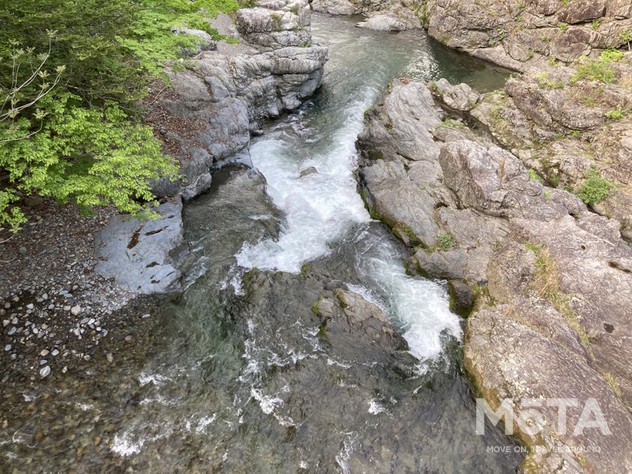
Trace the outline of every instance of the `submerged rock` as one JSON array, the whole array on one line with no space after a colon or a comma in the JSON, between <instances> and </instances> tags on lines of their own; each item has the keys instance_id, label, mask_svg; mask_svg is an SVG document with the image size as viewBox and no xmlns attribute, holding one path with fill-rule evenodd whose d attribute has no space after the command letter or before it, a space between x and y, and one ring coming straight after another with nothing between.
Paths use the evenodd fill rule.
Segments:
<instances>
[{"instance_id":1,"label":"submerged rock","mask_svg":"<svg viewBox=\"0 0 632 474\"><path fill-rule=\"evenodd\" d=\"M377 14L357 24L358 27L363 28L380 31L400 31L408 29L406 24L398 19L392 16L381 14Z\"/></svg>"},{"instance_id":2,"label":"submerged rock","mask_svg":"<svg viewBox=\"0 0 632 474\"><path fill-rule=\"evenodd\" d=\"M312 174L318 174L318 170L314 167L312 166L313 167L309 167L301 171L299 175L299 178L303 178Z\"/></svg>"},{"instance_id":3,"label":"submerged rock","mask_svg":"<svg viewBox=\"0 0 632 474\"><path fill-rule=\"evenodd\" d=\"M321 319L321 331L339 354L344 354L344 358L348 360L357 357L353 354L362 339L362 344L374 344L387 349L399 351L404 351L408 350L408 345L401 335L395 332L383 311L376 305L365 300L361 295L341 289L336 289L333 294L322 296L314 306L314 310Z\"/></svg>"}]
</instances>

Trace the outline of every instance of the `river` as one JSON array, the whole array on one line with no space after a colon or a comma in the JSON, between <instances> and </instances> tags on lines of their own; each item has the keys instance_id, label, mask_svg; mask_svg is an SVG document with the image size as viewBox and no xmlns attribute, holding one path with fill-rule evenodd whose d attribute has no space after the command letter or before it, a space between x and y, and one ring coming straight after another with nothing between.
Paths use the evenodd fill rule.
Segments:
<instances>
[{"instance_id":1,"label":"river","mask_svg":"<svg viewBox=\"0 0 632 474\"><path fill-rule=\"evenodd\" d=\"M427 80L440 77L467 82L484 91L501 87L506 74L430 41L423 32L384 33L354 28L352 19L313 16L313 40L330 48L323 89L297 112L267 125L264 136L253 141L250 152L252 170L230 165L217 174L210 193L185 206L185 239L189 251L181 259L189 287L180 300L164 304L154 347L144 359L120 363L104 375L97 392L80 392L75 385L61 388L69 413L59 413L55 423L56 442L47 449L30 452L24 446L14 453L29 459L24 462L47 470L177 472L369 472L444 473L513 472L522 459L517 444L489 425L484 436L475 434L475 401L462 364L463 320L450 311L445 283L407 275L403 267L409 251L380 223L371 219L357 191L355 138L362 131L364 112L377 101L391 79L404 75ZM360 332L349 331L329 336L314 313L315 303L336 288L358 293L381 308L408 344L409 351L393 351L363 339ZM76 445L76 438L87 440L81 456L62 448ZM32 422L40 428L49 418L40 413ZM498 452L497 446L510 446L509 453Z\"/></svg>"}]
</instances>

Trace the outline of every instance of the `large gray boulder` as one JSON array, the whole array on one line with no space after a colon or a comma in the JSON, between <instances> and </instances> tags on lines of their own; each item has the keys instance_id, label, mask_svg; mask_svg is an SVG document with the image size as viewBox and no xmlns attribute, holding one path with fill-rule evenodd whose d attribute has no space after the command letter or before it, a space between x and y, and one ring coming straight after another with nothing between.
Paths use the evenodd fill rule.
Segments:
<instances>
[{"instance_id":1,"label":"large gray boulder","mask_svg":"<svg viewBox=\"0 0 632 474\"><path fill-rule=\"evenodd\" d=\"M180 272L174 265L170 254L181 242L183 237L182 204L178 202L162 204L155 211L161 216L155 220L126 219L122 216L115 217L100 233L95 244L95 253L99 261L95 268L96 272L106 278L113 278L119 286L128 289L136 294L163 294L180 290Z\"/></svg>"},{"instance_id":2,"label":"large gray boulder","mask_svg":"<svg viewBox=\"0 0 632 474\"><path fill-rule=\"evenodd\" d=\"M322 321L321 330L338 353L346 360L354 360L357 356L356 348L350 342L350 338L360 334L365 344L369 347L375 344L380 350L403 351L408 350L408 345L401 335L394 330L381 308L374 304L365 300L361 295L341 289L337 289L331 294L323 295L314 306L314 311Z\"/></svg>"}]
</instances>

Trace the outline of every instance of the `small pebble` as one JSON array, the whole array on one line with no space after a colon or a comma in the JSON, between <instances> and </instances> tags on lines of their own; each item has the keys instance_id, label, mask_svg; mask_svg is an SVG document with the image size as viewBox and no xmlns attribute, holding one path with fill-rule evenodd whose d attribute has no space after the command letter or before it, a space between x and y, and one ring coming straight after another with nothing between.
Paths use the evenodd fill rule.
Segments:
<instances>
[{"instance_id":1,"label":"small pebble","mask_svg":"<svg viewBox=\"0 0 632 474\"><path fill-rule=\"evenodd\" d=\"M78 305L73 307L70 310L72 315L76 316L80 314L81 312L81 307Z\"/></svg>"},{"instance_id":2,"label":"small pebble","mask_svg":"<svg viewBox=\"0 0 632 474\"><path fill-rule=\"evenodd\" d=\"M48 366L46 366L42 368L39 373L40 373L41 377L47 377L51 372L51 368Z\"/></svg>"},{"instance_id":3,"label":"small pebble","mask_svg":"<svg viewBox=\"0 0 632 474\"><path fill-rule=\"evenodd\" d=\"M44 357L48 355L49 354L49 350L45 349L44 349L40 352L40 356Z\"/></svg>"},{"instance_id":4,"label":"small pebble","mask_svg":"<svg viewBox=\"0 0 632 474\"><path fill-rule=\"evenodd\" d=\"M6 352L10 352L12 350L12 346L11 344L7 344L4 348L4 349Z\"/></svg>"},{"instance_id":5,"label":"small pebble","mask_svg":"<svg viewBox=\"0 0 632 474\"><path fill-rule=\"evenodd\" d=\"M51 353L52 356L57 356L59 354L59 350L58 349L54 349Z\"/></svg>"}]
</instances>

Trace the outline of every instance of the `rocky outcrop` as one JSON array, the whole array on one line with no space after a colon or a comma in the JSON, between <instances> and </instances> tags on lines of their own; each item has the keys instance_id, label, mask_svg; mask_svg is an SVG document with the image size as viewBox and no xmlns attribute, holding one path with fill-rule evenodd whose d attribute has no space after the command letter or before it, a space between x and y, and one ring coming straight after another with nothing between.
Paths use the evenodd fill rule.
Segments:
<instances>
[{"instance_id":1,"label":"rocky outcrop","mask_svg":"<svg viewBox=\"0 0 632 474\"><path fill-rule=\"evenodd\" d=\"M329 342L346 360L352 360L357 356L356 347L357 343L350 345L349 336L355 333L361 335L360 337L368 347L375 345L381 350L402 351L408 350L408 345L401 335L395 332L383 311L376 305L367 301L361 296L355 293L341 289L336 289L332 294L322 296L314 306L314 311L321 320L321 332L326 334Z\"/></svg>"},{"instance_id":2,"label":"rocky outcrop","mask_svg":"<svg viewBox=\"0 0 632 474\"><path fill-rule=\"evenodd\" d=\"M441 110L433 100L431 91L422 84L398 79L385 99L372 111L358 143L362 157L360 181L368 205L374 216L380 217L405 241L416 249L409 268L449 280L455 304L472 307L465 338L465 362L482 395L495 410L507 399L515 401L515 416L531 420L521 426L513 425L522 441L534 448L523 467L527 470L551 472L609 472L632 469L632 371L627 363L632 356L631 323L626 303L632 296L632 250L621 237L620 222L591 212L579 198L566 191L541 184L516 155L497 146L489 136L471 131L459 118L484 105L487 100L464 86L454 88L443 83L433 88L436 98L447 97L442 105L452 116ZM593 398L607 426L582 429L581 413ZM546 401L571 398L565 427L558 423L558 408ZM532 399L541 401L535 417L526 402Z\"/></svg>"},{"instance_id":3,"label":"rocky outcrop","mask_svg":"<svg viewBox=\"0 0 632 474\"><path fill-rule=\"evenodd\" d=\"M357 24L359 27L383 31L399 31L422 27L422 22L418 13L422 7L422 2L418 0L404 0L400 2L393 2L386 0L371 0L367 1L353 0L313 0L309 3L314 11L336 15L365 15L367 19Z\"/></svg>"},{"instance_id":4,"label":"rocky outcrop","mask_svg":"<svg viewBox=\"0 0 632 474\"><path fill-rule=\"evenodd\" d=\"M583 61L574 67L550 67L536 74L528 74L509 80L504 90L484 97L466 114L472 121L484 125L500 145L511 150L531 168L535 177L541 176L549 185L572 190L599 214L616 219L621 223L623 237L632 241L632 169L629 158L632 148L632 89L628 80L632 73L632 53L607 53L596 59Z\"/></svg>"},{"instance_id":5,"label":"rocky outcrop","mask_svg":"<svg viewBox=\"0 0 632 474\"><path fill-rule=\"evenodd\" d=\"M242 44L223 45L221 51L204 51L185 62L185 70L171 73L172 91L160 95L148 121L161 132L171 151L180 161L184 182L157 182L155 189L159 195L174 195L180 192L185 199L190 199L207 190L211 182L210 169L216 162L247 149L251 134L259 132L261 121L296 108L320 86L327 55L326 48L311 45L310 22L310 11L306 0L268 1L262 0L253 8L242 9L236 13L234 25L230 25L230 17L223 17L221 27Z\"/></svg>"},{"instance_id":6,"label":"rocky outcrop","mask_svg":"<svg viewBox=\"0 0 632 474\"><path fill-rule=\"evenodd\" d=\"M189 200L208 190L212 184L211 169L217 162L239 154L247 155L251 134L259 133L261 121L296 108L320 86L327 55L326 48L311 45L310 11L306 0L260 0L256 7L239 10L235 16L235 22L227 15L220 16L213 25L224 35L239 40L240 44L210 43L199 53L183 63L184 69L170 72L171 88L153 91L147 121L162 138L168 152L179 161L183 180L163 179L153 184L154 192L160 197ZM107 277L114 277L119 284L137 293L150 294L178 290L180 274L172 265L169 254L180 243L182 228L180 208L174 210L171 203L157 208L162 217L150 223L136 220L125 222L117 219L101 235L102 245L96 247L102 261L98 272ZM196 30L178 29L175 33L200 35Z\"/></svg>"},{"instance_id":7,"label":"rocky outcrop","mask_svg":"<svg viewBox=\"0 0 632 474\"><path fill-rule=\"evenodd\" d=\"M106 278L114 278L119 285L137 294L160 294L178 291L180 287L180 271L175 267L170 252L182 242L183 228L181 215L182 205L179 199L175 202L163 204L155 210L161 216L155 220L126 220L121 216L115 217L101 232L95 246L95 252L99 262L95 267L96 272Z\"/></svg>"},{"instance_id":8,"label":"rocky outcrop","mask_svg":"<svg viewBox=\"0 0 632 474\"><path fill-rule=\"evenodd\" d=\"M548 61L572 62L583 56L609 48L618 48L627 45L632 38L632 8L629 2L618 0L585 1L541 0L522 1L516 0L483 0L475 2L464 2L460 0L427 0L423 9L424 22L430 35L448 46L465 51L473 55L519 71L536 70Z\"/></svg>"}]
</instances>

